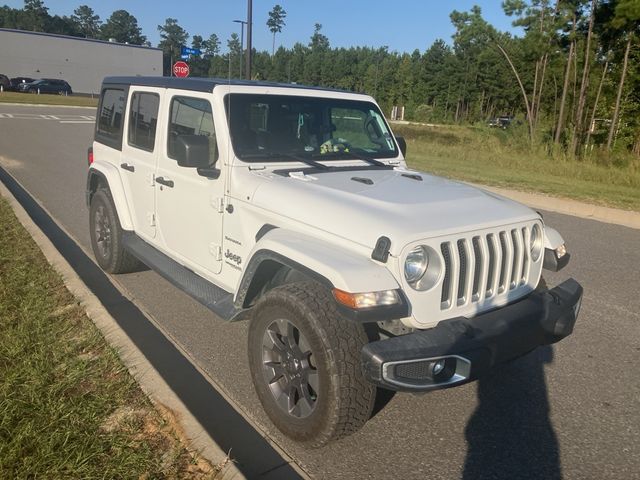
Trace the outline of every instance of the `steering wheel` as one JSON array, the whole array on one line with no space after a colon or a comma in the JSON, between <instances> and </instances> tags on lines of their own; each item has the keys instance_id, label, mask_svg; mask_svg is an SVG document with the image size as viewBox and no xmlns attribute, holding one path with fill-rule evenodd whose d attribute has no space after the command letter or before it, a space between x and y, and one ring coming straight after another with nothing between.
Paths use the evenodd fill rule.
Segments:
<instances>
[{"instance_id":1,"label":"steering wheel","mask_svg":"<svg viewBox=\"0 0 640 480\"><path fill-rule=\"evenodd\" d=\"M379 145L383 145L384 141L383 134L377 121L375 117L371 116L368 116L364 124L364 128L367 135L370 141L375 144Z\"/></svg>"}]
</instances>

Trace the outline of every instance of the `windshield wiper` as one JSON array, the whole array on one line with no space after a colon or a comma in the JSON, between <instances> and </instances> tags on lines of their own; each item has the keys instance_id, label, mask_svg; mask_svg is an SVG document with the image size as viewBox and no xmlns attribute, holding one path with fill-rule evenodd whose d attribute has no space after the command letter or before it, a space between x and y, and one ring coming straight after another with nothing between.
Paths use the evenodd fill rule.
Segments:
<instances>
[{"instance_id":1,"label":"windshield wiper","mask_svg":"<svg viewBox=\"0 0 640 480\"><path fill-rule=\"evenodd\" d=\"M283 157L292 159L316 168L325 170L330 168L330 167L314 160L293 154L282 153L274 154Z\"/></svg>"},{"instance_id":2,"label":"windshield wiper","mask_svg":"<svg viewBox=\"0 0 640 480\"><path fill-rule=\"evenodd\" d=\"M351 152L351 151L342 150L338 152L332 152L325 154L317 154L313 156L317 157L320 156L324 157L329 156L335 156L333 157L339 156L343 154L355 159L363 161L373 166L379 167L390 168L389 165L374 159L368 156Z\"/></svg>"},{"instance_id":3,"label":"windshield wiper","mask_svg":"<svg viewBox=\"0 0 640 480\"><path fill-rule=\"evenodd\" d=\"M365 155L357 154L350 151L346 151L342 153L345 153L356 159L361 160L370 164L374 166L383 167L388 167L388 165Z\"/></svg>"},{"instance_id":4,"label":"windshield wiper","mask_svg":"<svg viewBox=\"0 0 640 480\"><path fill-rule=\"evenodd\" d=\"M321 169L325 170L331 168L321 163L308 158L289 153L275 152L266 152L262 153L253 153L240 155L242 159L259 159L261 158L273 160L274 159L288 159L300 162L315 168Z\"/></svg>"}]
</instances>

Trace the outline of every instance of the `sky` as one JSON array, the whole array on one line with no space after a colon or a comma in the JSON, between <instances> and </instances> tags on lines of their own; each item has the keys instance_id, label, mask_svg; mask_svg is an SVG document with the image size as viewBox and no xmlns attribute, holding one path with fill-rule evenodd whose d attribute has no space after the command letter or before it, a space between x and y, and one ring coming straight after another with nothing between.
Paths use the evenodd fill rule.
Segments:
<instances>
[{"instance_id":1,"label":"sky","mask_svg":"<svg viewBox=\"0 0 640 480\"><path fill-rule=\"evenodd\" d=\"M390 51L411 52L417 49L423 52L439 37L450 44L453 30L449 17L452 10L467 11L477 4L482 8L483 17L498 29L519 33L511 25L512 20L503 13L500 0L320 0L253 0L253 46L258 50L271 50L272 35L266 25L268 13L277 2L287 11L286 25L276 39L276 49L280 44L288 48L297 42L308 44L316 23L322 24L322 33L328 37L332 47L370 46L377 47L388 46ZM52 15L71 15L80 4L88 4L104 22L114 10L124 9L136 17L144 33L155 47L160 41L157 26L163 24L166 18L176 18L178 22L191 36L200 35L205 39L212 33L216 33L221 41L222 50L226 52L226 41L233 32L240 33L240 25L232 21L237 19L247 20L247 0L126 0L44 0ZM23 0L0 0L0 2L14 8L23 8Z\"/></svg>"}]
</instances>

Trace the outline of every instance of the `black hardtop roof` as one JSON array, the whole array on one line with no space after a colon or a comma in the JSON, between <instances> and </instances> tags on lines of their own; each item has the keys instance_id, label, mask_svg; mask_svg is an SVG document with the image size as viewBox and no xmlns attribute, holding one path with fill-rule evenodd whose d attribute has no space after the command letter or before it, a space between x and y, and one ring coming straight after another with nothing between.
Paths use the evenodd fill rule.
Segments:
<instances>
[{"instance_id":1,"label":"black hardtop roof","mask_svg":"<svg viewBox=\"0 0 640 480\"><path fill-rule=\"evenodd\" d=\"M206 92L212 92L217 85L246 86L256 86L277 87L326 91L334 92L351 93L345 90L285 83L231 79L191 77L186 78L172 77L146 76L113 76L104 78L103 85L111 84L126 85L148 86L164 88L170 88Z\"/></svg>"}]
</instances>

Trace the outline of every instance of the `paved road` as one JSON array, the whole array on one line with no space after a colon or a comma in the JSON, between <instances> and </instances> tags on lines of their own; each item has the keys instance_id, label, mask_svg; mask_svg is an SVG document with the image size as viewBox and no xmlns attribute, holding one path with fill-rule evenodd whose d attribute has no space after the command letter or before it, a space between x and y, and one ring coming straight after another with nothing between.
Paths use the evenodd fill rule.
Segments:
<instances>
[{"instance_id":1,"label":"paved road","mask_svg":"<svg viewBox=\"0 0 640 480\"><path fill-rule=\"evenodd\" d=\"M115 277L123 288L224 392L315 478L339 478L455 479L499 478L640 479L640 375L640 231L547 212L544 220L562 231L574 257L563 273L545 275L551 286L570 276L580 281L586 289L582 310L574 335L556 346L540 349L473 384L420 396L398 394L386 400L374 418L357 434L320 450L308 451L291 444L276 431L262 411L251 385L246 358L246 324L227 324L150 271ZM0 105L0 164L15 176L48 210L86 250L90 251L84 195L86 172L86 150L92 139L92 126L26 115L95 115L91 110L24 107Z\"/></svg>"}]
</instances>

